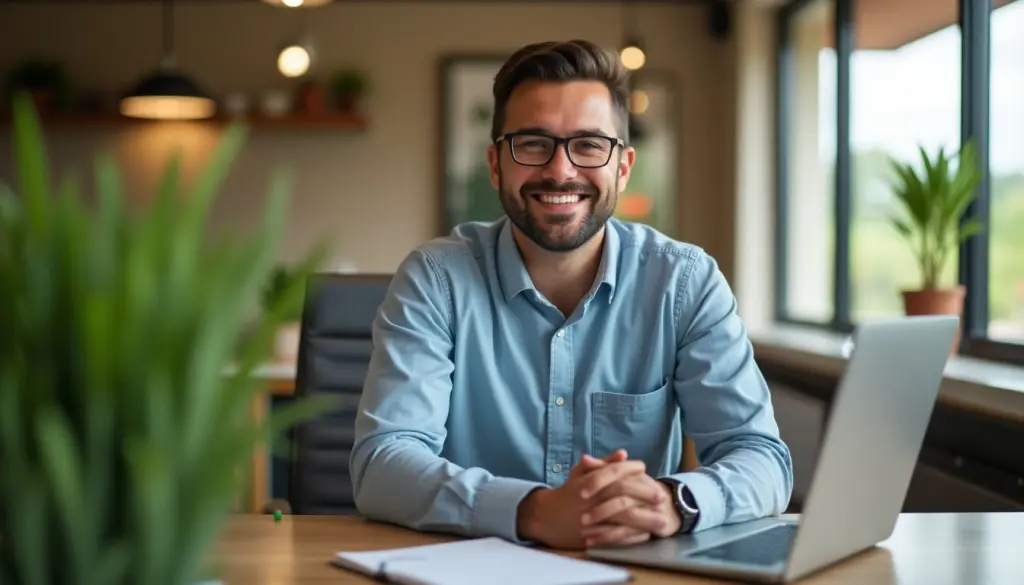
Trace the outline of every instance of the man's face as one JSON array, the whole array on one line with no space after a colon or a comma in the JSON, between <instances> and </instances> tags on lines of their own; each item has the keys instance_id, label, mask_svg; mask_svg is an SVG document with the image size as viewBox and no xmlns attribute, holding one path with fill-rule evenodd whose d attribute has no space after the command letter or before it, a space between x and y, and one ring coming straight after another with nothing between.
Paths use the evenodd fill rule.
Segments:
<instances>
[{"instance_id":1,"label":"man's face","mask_svg":"<svg viewBox=\"0 0 1024 585\"><path fill-rule=\"evenodd\" d=\"M634 151L599 137L618 138L615 110L609 90L600 82L527 82L516 88L507 105L504 133L527 133L492 145L488 151L492 185L499 191L504 211L519 230L541 248L551 251L571 251L583 245L601 230L615 209L618 193L625 188L634 158ZM549 137L568 138L579 136L569 144L553 144Z\"/></svg>"}]
</instances>

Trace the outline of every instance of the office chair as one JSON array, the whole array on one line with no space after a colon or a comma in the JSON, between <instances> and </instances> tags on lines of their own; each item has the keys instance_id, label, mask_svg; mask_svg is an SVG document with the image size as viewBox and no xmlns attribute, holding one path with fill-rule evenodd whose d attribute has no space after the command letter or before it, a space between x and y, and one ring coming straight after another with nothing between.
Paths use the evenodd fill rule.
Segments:
<instances>
[{"instance_id":1,"label":"office chair","mask_svg":"<svg viewBox=\"0 0 1024 585\"><path fill-rule=\"evenodd\" d=\"M354 439L354 423L372 349L371 327L391 280L391 275L316 273L307 281L296 370L295 398L327 393L335 396L337 408L295 427L292 440L293 456L289 501L294 514L356 514L348 462Z\"/></svg>"}]
</instances>

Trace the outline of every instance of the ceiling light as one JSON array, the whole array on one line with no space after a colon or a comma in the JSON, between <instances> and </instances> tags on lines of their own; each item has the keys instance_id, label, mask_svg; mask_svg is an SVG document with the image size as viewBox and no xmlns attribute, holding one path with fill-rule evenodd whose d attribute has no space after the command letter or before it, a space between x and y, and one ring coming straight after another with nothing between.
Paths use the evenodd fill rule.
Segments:
<instances>
[{"instance_id":1,"label":"ceiling light","mask_svg":"<svg viewBox=\"0 0 1024 585\"><path fill-rule=\"evenodd\" d=\"M311 50L302 44L293 44L282 49L277 58L277 66L280 73L286 77L293 78L302 76L309 70L313 59Z\"/></svg>"},{"instance_id":2,"label":"ceiling light","mask_svg":"<svg viewBox=\"0 0 1024 585\"><path fill-rule=\"evenodd\" d=\"M620 54L621 61L624 67L631 70L636 70L643 67L646 60L645 53L638 43L628 43L621 51Z\"/></svg>"},{"instance_id":3,"label":"ceiling light","mask_svg":"<svg viewBox=\"0 0 1024 585\"><path fill-rule=\"evenodd\" d=\"M331 2L333 0L263 0L263 2L274 6L290 8L307 8L325 5Z\"/></svg>"},{"instance_id":4,"label":"ceiling light","mask_svg":"<svg viewBox=\"0 0 1024 585\"><path fill-rule=\"evenodd\" d=\"M629 104L630 113L639 115L645 113L649 106L649 97L645 91L641 90L633 90L630 95Z\"/></svg>"},{"instance_id":5,"label":"ceiling light","mask_svg":"<svg viewBox=\"0 0 1024 585\"><path fill-rule=\"evenodd\" d=\"M189 79L168 69L158 71L142 79L129 95L125 96L120 103L121 114L129 117L162 120L187 120L208 118L214 115L216 108L216 102L206 95Z\"/></svg>"},{"instance_id":6,"label":"ceiling light","mask_svg":"<svg viewBox=\"0 0 1024 585\"><path fill-rule=\"evenodd\" d=\"M209 118L215 113L216 103L193 81L178 71L173 54L173 15L171 0L165 0L163 15L163 40L164 48L161 68L141 79L119 104L122 115L138 118L162 120L185 120Z\"/></svg>"}]
</instances>

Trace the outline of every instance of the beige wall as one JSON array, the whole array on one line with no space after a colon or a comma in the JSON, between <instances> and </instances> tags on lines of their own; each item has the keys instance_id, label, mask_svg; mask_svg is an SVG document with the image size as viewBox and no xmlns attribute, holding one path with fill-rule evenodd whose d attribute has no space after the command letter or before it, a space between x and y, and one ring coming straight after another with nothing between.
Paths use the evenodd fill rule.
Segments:
<instances>
[{"instance_id":1,"label":"beige wall","mask_svg":"<svg viewBox=\"0 0 1024 585\"><path fill-rule=\"evenodd\" d=\"M368 107L372 127L364 134L340 135L262 130L253 135L216 206L216 228L248 224L257 216L270 168L280 164L292 170L297 180L287 244L280 257L293 258L319 236L332 238L332 266L349 262L362 271L391 271L410 248L439 233L438 159L434 149L439 128L435 63L444 52L507 52L523 43L554 38L585 37L614 47L621 41L623 8L617 3L460 3L359 2L335 4L318 10L311 26L325 63L351 62L369 69L374 87ZM732 276L735 249L733 220L736 177L735 42L711 39L704 7L687 4L654 3L642 6L638 18L648 49L648 66L674 72L681 90L678 237L706 247ZM103 89L120 89L154 66L159 56L159 5L96 4L84 5L0 6L0 70L38 52L64 60L77 78L91 81ZM260 5L186 2L178 8L178 53L181 64L216 94L286 85L273 66L279 44L301 29L301 13ZM194 169L213 146L216 132L191 126L149 125L120 130L63 130L50 136L56 164L86 172L96 149L115 149L133 190L144 190L172 147L186 149L186 168ZM0 171L9 178L10 150L6 135L0 145Z\"/></svg>"}]
</instances>

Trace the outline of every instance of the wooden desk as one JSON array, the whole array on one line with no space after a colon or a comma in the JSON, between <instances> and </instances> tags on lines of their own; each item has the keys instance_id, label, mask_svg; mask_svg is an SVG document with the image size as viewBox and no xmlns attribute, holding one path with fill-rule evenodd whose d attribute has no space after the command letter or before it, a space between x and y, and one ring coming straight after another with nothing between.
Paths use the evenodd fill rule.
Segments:
<instances>
[{"instance_id":1,"label":"wooden desk","mask_svg":"<svg viewBox=\"0 0 1024 585\"><path fill-rule=\"evenodd\" d=\"M295 374L296 364L291 362L271 362L262 365L254 370L253 375L256 378L262 380L268 385L270 394L277 396L293 396L295 389Z\"/></svg>"},{"instance_id":2,"label":"wooden desk","mask_svg":"<svg viewBox=\"0 0 1024 585\"><path fill-rule=\"evenodd\" d=\"M893 536L876 548L806 579L801 583L843 585L1020 585L1024 580L1024 513L996 513L992 514L906 514L901 516ZM351 517L287 516L277 525L271 516L239 516L232 519L217 548L215 559L222 570L225 585L330 585L375 583L372 579L327 565L335 552L342 550L370 550L441 542L452 538L439 535L427 535ZM675 573L631 567L635 579L630 585L719 584L723 581Z\"/></svg>"}]
</instances>

